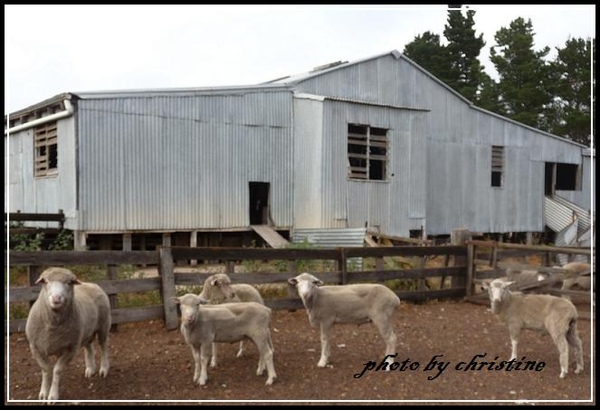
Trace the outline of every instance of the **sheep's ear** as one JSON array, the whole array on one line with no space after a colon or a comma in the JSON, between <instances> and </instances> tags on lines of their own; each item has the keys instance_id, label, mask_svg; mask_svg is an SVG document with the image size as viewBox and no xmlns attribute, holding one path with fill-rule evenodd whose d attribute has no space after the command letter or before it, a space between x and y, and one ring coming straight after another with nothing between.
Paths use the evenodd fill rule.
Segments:
<instances>
[{"instance_id":1,"label":"sheep's ear","mask_svg":"<svg viewBox=\"0 0 600 410\"><path fill-rule=\"evenodd\" d=\"M317 279L313 281L313 284L317 285L315 286L320 286L324 284L324 282L318 279Z\"/></svg>"},{"instance_id":2,"label":"sheep's ear","mask_svg":"<svg viewBox=\"0 0 600 410\"><path fill-rule=\"evenodd\" d=\"M511 281L507 282L504 282L503 284L503 288L507 288L512 285L516 283L515 281Z\"/></svg>"},{"instance_id":3,"label":"sheep's ear","mask_svg":"<svg viewBox=\"0 0 600 410\"><path fill-rule=\"evenodd\" d=\"M490 287L490 283L486 281L485 281L481 283L481 289L484 290L488 290Z\"/></svg>"},{"instance_id":4,"label":"sheep's ear","mask_svg":"<svg viewBox=\"0 0 600 410\"><path fill-rule=\"evenodd\" d=\"M198 297L197 295L196 300L198 303L198 305L204 304L208 304L209 302L209 300L207 300L199 296Z\"/></svg>"},{"instance_id":5,"label":"sheep's ear","mask_svg":"<svg viewBox=\"0 0 600 410\"><path fill-rule=\"evenodd\" d=\"M171 297L170 299L173 303L178 304L180 304L180 301L178 297Z\"/></svg>"},{"instance_id":6,"label":"sheep's ear","mask_svg":"<svg viewBox=\"0 0 600 410\"><path fill-rule=\"evenodd\" d=\"M83 283L78 279L77 278L71 281L72 286L73 285L79 285Z\"/></svg>"},{"instance_id":7,"label":"sheep's ear","mask_svg":"<svg viewBox=\"0 0 600 410\"><path fill-rule=\"evenodd\" d=\"M296 286L298 282L296 278L290 278L289 280L288 278L288 283L294 286Z\"/></svg>"},{"instance_id":8,"label":"sheep's ear","mask_svg":"<svg viewBox=\"0 0 600 410\"><path fill-rule=\"evenodd\" d=\"M213 278L210 282L211 285L213 286L217 286L218 279L217 278Z\"/></svg>"},{"instance_id":9,"label":"sheep's ear","mask_svg":"<svg viewBox=\"0 0 600 410\"><path fill-rule=\"evenodd\" d=\"M41 284L46 283L46 282L45 278L41 277L40 277L36 280L35 284Z\"/></svg>"}]
</instances>

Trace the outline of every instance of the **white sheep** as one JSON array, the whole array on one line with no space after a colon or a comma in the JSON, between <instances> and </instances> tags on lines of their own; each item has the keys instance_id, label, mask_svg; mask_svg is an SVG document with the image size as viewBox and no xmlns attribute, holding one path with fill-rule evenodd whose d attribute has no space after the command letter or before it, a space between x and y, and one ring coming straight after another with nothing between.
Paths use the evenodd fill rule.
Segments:
<instances>
[{"instance_id":1,"label":"white sheep","mask_svg":"<svg viewBox=\"0 0 600 410\"><path fill-rule=\"evenodd\" d=\"M536 270L521 270L513 268L506 268L506 280L512 282L511 290L517 290L544 280L550 276L544 272L540 272Z\"/></svg>"},{"instance_id":2,"label":"white sheep","mask_svg":"<svg viewBox=\"0 0 600 410\"><path fill-rule=\"evenodd\" d=\"M296 288L308 314L310 325L315 326L320 326L321 340L321 356L317 366L326 367L329 361L330 353L330 337L334 323L350 323L359 324L371 322L377 327L386 344L385 357L386 363L391 364L394 360L389 356L395 353L397 338L394 332L391 318L396 308L400 303L400 298L391 290L382 284L360 284L321 286L323 282L309 273L303 273L287 281Z\"/></svg>"},{"instance_id":3,"label":"white sheep","mask_svg":"<svg viewBox=\"0 0 600 410\"><path fill-rule=\"evenodd\" d=\"M578 315L576 307L569 300L551 295L527 294L511 291L507 288L513 283L506 282L501 279L496 279L489 283L484 282L483 287L488 290L491 306L491 311L502 321L507 324L512 346L511 360L517 359L517 350L521 329L528 329L546 331L550 334L559 351L561 371L560 378L564 378L568 372L569 362L569 344L574 350L577 366L574 373L580 373L583 369L583 362L582 345L577 330L577 321Z\"/></svg>"},{"instance_id":4,"label":"white sheep","mask_svg":"<svg viewBox=\"0 0 600 410\"><path fill-rule=\"evenodd\" d=\"M41 292L31 308L27 319L25 331L32 355L37 361L42 371L42 381L38 399L53 402L59 399L59 383L63 371L82 346L85 351L85 377L89 378L97 372L93 342L97 335L101 351L99 376L106 377L109 370L109 350L108 341L111 322L111 309L108 296L98 284L81 282L69 269L54 267L45 270L36 282L42 285ZM58 357L54 365L51 360L52 355Z\"/></svg>"},{"instance_id":5,"label":"white sheep","mask_svg":"<svg viewBox=\"0 0 600 410\"><path fill-rule=\"evenodd\" d=\"M208 346L216 342L237 342L249 338L256 346L259 352L259 361L256 375L262 375L266 366L268 374L266 385L271 385L276 377L273 361L273 347L269 328L270 322L271 309L261 304L254 302L247 302L227 303L216 305L207 305L208 301L197 295L189 293L179 297L172 298L173 302L180 305L181 315L181 323L180 330L191 349L195 364L193 381L201 385L205 385L208 378L207 372L208 358Z\"/></svg>"},{"instance_id":6,"label":"white sheep","mask_svg":"<svg viewBox=\"0 0 600 410\"><path fill-rule=\"evenodd\" d=\"M211 304L218 304L226 302L230 303L237 302L256 302L264 305L264 301L258 290L249 284L232 284L229 276L224 273L218 273L208 277L205 281L201 292L199 296L206 300ZM212 350L212 354L210 366L217 367L217 345L213 343ZM239 348L236 357L242 356L244 351L244 342L240 340Z\"/></svg>"},{"instance_id":7,"label":"white sheep","mask_svg":"<svg viewBox=\"0 0 600 410\"><path fill-rule=\"evenodd\" d=\"M563 280L562 290L569 290L575 286L576 286L583 290L591 290L591 266L589 263L579 262L570 262L561 267L564 269L571 271L573 274L565 276Z\"/></svg>"}]
</instances>

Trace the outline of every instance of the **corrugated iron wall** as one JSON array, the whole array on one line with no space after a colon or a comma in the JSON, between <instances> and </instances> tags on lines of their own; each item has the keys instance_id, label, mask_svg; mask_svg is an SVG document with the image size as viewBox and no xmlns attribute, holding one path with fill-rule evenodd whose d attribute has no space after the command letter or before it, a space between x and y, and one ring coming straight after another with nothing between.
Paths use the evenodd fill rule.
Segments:
<instances>
[{"instance_id":1,"label":"corrugated iron wall","mask_svg":"<svg viewBox=\"0 0 600 410\"><path fill-rule=\"evenodd\" d=\"M475 108L465 99L403 58L397 58L390 54L363 63L342 68L301 82L294 87L304 92L337 98L355 99L374 103L428 109L425 139L428 145L426 157L427 169L421 173L417 164L419 159L413 157L402 162L403 172L409 173L413 188L397 190L387 198L375 189L350 188L349 198L356 198L357 215L372 215L369 205L389 200L402 213L407 201L414 201L404 196L408 191L412 199L419 190L414 188L421 182L427 187L426 206L426 232L430 235L447 234L458 227L483 232L518 232L543 230L544 162L582 163L581 147L494 114ZM506 161L502 187L491 187L491 145L505 146ZM406 235L406 227L395 226L396 231L397 235ZM366 201L367 196L375 197L378 201ZM411 210L419 217L418 206ZM394 226L393 220L386 226ZM384 190L386 196L391 192Z\"/></svg>"},{"instance_id":2,"label":"corrugated iron wall","mask_svg":"<svg viewBox=\"0 0 600 410\"><path fill-rule=\"evenodd\" d=\"M234 94L215 95L132 97L81 100L79 104L79 166L80 210L84 215L81 229L89 231L232 229L249 226L249 181L270 182L270 215L278 227L289 227L292 222L292 165L291 94L287 92L239 92Z\"/></svg>"}]
</instances>

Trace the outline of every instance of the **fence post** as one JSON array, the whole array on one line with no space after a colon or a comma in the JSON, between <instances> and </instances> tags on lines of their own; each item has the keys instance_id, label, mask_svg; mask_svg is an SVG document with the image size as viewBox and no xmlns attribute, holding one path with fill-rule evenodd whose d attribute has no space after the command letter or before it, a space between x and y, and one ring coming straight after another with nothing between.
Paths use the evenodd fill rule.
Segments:
<instances>
[{"instance_id":1,"label":"fence post","mask_svg":"<svg viewBox=\"0 0 600 410\"><path fill-rule=\"evenodd\" d=\"M170 247L160 247L159 250L160 267L159 271L161 278L161 295L163 300L165 323L166 329L171 330L176 329L178 326L177 306L171 299L176 296L175 288L174 263L172 253Z\"/></svg>"},{"instance_id":2,"label":"fence post","mask_svg":"<svg viewBox=\"0 0 600 410\"><path fill-rule=\"evenodd\" d=\"M467 246L467 267L466 290L466 296L471 298L473 291L473 284L475 263L474 258L475 253L474 250L474 246L471 242Z\"/></svg>"},{"instance_id":3,"label":"fence post","mask_svg":"<svg viewBox=\"0 0 600 410\"><path fill-rule=\"evenodd\" d=\"M462 246L466 246L466 241L471 239L471 234L468 229L462 228L464 229L456 229L451 231L451 239L452 245ZM452 279L453 283L453 287L466 287L466 275L464 276L454 276ZM462 266L466 266L467 262L463 256L454 256L454 266L457 267Z\"/></svg>"},{"instance_id":4,"label":"fence post","mask_svg":"<svg viewBox=\"0 0 600 410\"><path fill-rule=\"evenodd\" d=\"M117 279L117 267L118 266L110 264L112 265L107 265L107 278L111 281L113 281ZM111 309L116 309L117 295L112 294L114 295L109 295L109 298ZM115 331L119 330L117 328L117 324L112 323L111 327L111 331L115 332Z\"/></svg>"},{"instance_id":5,"label":"fence post","mask_svg":"<svg viewBox=\"0 0 600 410\"><path fill-rule=\"evenodd\" d=\"M29 286L36 286L36 282L39 278L40 277L39 266L28 266L27 269L28 276ZM34 305L32 304L36 301L30 301L29 304L30 309Z\"/></svg>"}]
</instances>

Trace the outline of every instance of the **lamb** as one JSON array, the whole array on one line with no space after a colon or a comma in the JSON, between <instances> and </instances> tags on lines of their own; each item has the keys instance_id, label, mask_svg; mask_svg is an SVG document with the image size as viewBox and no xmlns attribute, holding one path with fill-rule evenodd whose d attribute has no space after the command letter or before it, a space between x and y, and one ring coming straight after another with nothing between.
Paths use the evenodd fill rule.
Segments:
<instances>
[{"instance_id":1,"label":"lamb","mask_svg":"<svg viewBox=\"0 0 600 410\"><path fill-rule=\"evenodd\" d=\"M361 324L371 322L377 327L386 344L385 355L385 363L392 364L397 342L391 319L396 308L400 303L400 298L391 290L382 284L357 284L330 286L322 286L323 282L309 273L303 273L295 277L288 279L289 284L296 288L307 312L310 324L314 326L320 326L321 338L321 356L317 366L322 368L328 365L330 354L330 337L334 323L350 323ZM386 371L390 368L386 366Z\"/></svg>"},{"instance_id":2,"label":"lamb","mask_svg":"<svg viewBox=\"0 0 600 410\"><path fill-rule=\"evenodd\" d=\"M232 284L229 276L223 272L209 276L205 281L202 291L199 296L207 300L212 304L219 304L225 302L256 302L264 305L264 301L258 290L249 284ZM212 354L210 366L217 367L217 345L213 343L212 350ZM242 356L244 349L244 342L240 340L239 348L236 357Z\"/></svg>"},{"instance_id":3,"label":"lamb","mask_svg":"<svg viewBox=\"0 0 600 410\"><path fill-rule=\"evenodd\" d=\"M97 335L101 353L99 376L106 377L109 370L109 350L108 341L111 322L111 309L108 296L98 284L81 282L70 270L58 267L52 267L43 271L36 283L42 286L41 292L31 308L26 323L25 333L33 356L40 366L42 373L42 381L38 399L53 402L59 399L59 384L62 373L82 346L85 351L85 377L89 378L97 372L93 342ZM51 356L58 357L53 367Z\"/></svg>"},{"instance_id":4,"label":"lamb","mask_svg":"<svg viewBox=\"0 0 600 410\"><path fill-rule=\"evenodd\" d=\"M217 342L235 342L250 338L259 350L259 361L256 374L261 376L266 368L269 375L265 385L271 385L276 377L273 361L273 347L269 328L270 322L271 309L261 304L254 302L225 303L217 305L206 305L208 301L197 295L189 293L172 299L174 303L179 304L181 312L181 323L180 330L186 341L190 346L195 363L193 382L203 386L207 383L208 345Z\"/></svg>"},{"instance_id":5,"label":"lamb","mask_svg":"<svg viewBox=\"0 0 600 410\"><path fill-rule=\"evenodd\" d=\"M512 282L506 282L501 279L496 279L489 283L484 282L483 287L488 291L491 304L491 311L507 324L512 346L511 360L517 359L517 350L521 329L546 330L551 336L559 351L560 364L561 368L560 378L564 378L568 372L569 362L569 345L573 348L576 359L576 375L583 370L583 362L582 345L577 330L577 324L578 314L575 306L569 300L551 295L525 294L518 292L513 292L508 289Z\"/></svg>"}]
</instances>

